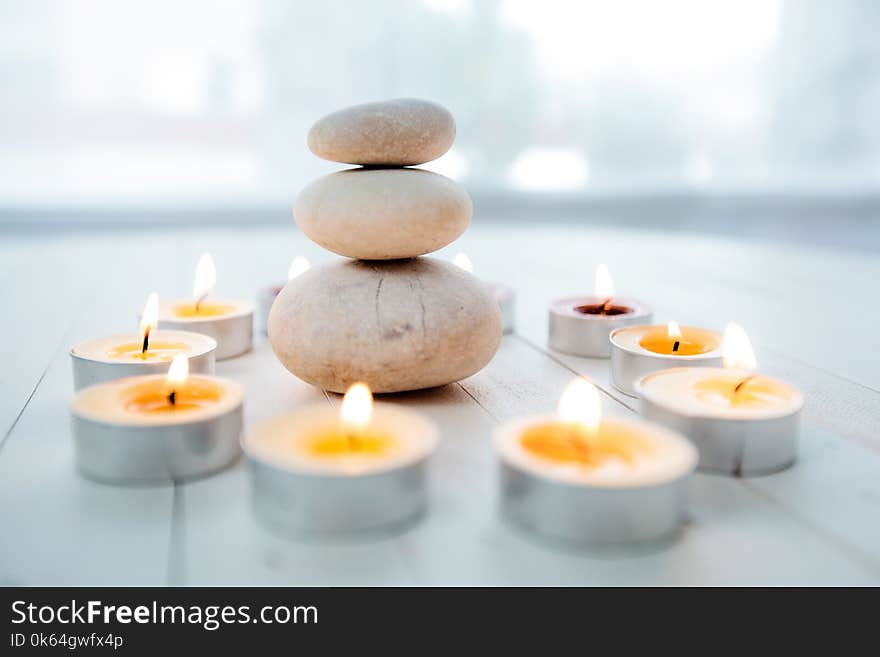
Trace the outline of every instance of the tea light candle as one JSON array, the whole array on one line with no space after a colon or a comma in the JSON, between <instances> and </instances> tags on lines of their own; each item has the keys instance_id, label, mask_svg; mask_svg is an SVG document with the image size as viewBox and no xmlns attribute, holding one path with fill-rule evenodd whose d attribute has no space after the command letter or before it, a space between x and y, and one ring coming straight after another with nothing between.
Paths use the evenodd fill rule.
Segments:
<instances>
[{"instance_id":1,"label":"tea light candle","mask_svg":"<svg viewBox=\"0 0 880 657\"><path fill-rule=\"evenodd\" d=\"M84 475L97 480L117 484L167 483L206 475L230 465L240 454L239 442L242 424L243 389L239 384L222 378L187 374L187 357L179 353L173 359L167 374L129 377L87 387L76 394L71 404L73 437L77 466Z\"/></svg>"},{"instance_id":2,"label":"tea light candle","mask_svg":"<svg viewBox=\"0 0 880 657\"><path fill-rule=\"evenodd\" d=\"M258 298L259 315L262 329L264 333L267 332L268 322L268 317L275 299L284 287L284 283L267 287L260 291ZM297 255L291 263L288 270L288 281L293 279L311 268L308 260L303 256Z\"/></svg>"},{"instance_id":3,"label":"tea light candle","mask_svg":"<svg viewBox=\"0 0 880 657\"><path fill-rule=\"evenodd\" d=\"M567 297L553 301L549 310L549 347L557 351L583 357L608 358L610 354L609 336L613 329L651 322L652 312L649 307L633 299L615 296L611 276L606 266L600 263L595 272L595 295Z\"/></svg>"},{"instance_id":4,"label":"tea light candle","mask_svg":"<svg viewBox=\"0 0 880 657\"><path fill-rule=\"evenodd\" d=\"M161 304L159 312L159 326L165 328L194 331L214 338L218 342L216 358L221 360L239 355L251 349L253 338L253 318L254 306L250 302L225 299L209 299L216 282L216 269L211 254L205 253L201 257L196 268L193 299L180 299Z\"/></svg>"},{"instance_id":5,"label":"tea light candle","mask_svg":"<svg viewBox=\"0 0 880 657\"><path fill-rule=\"evenodd\" d=\"M374 407L370 389L360 382L347 390L339 413L326 404L305 407L264 421L246 436L242 444L250 466L256 513L260 519L271 527L298 534L330 534L344 532L365 532L389 529L409 523L422 514L426 505L427 462L437 446L437 429L422 415L396 405L380 404Z\"/></svg>"},{"instance_id":6,"label":"tea light candle","mask_svg":"<svg viewBox=\"0 0 880 657\"><path fill-rule=\"evenodd\" d=\"M501 308L502 318L502 333L508 334L513 332L515 325L515 300L516 296L514 290L510 287L499 283L487 282L483 282L489 289ZM453 259L452 263L470 273L474 273L474 268L472 262L467 254L463 253L459 253Z\"/></svg>"},{"instance_id":7,"label":"tea light candle","mask_svg":"<svg viewBox=\"0 0 880 657\"><path fill-rule=\"evenodd\" d=\"M501 509L504 515L516 524L549 538L585 544L607 544L648 541L668 537L677 531L686 515L687 482L697 463L696 450L684 437L658 425L640 421L601 418L597 388L583 379L574 379L561 397L557 417L537 417L517 420L499 428L493 438L501 469Z\"/></svg>"},{"instance_id":8,"label":"tea light candle","mask_svg":"<svg viewBox=\"0 0 880 657\"><path fill-rule=\"evenodd\" d=\"M188 357L190 371L209 374L214 372L216 341L211 338L200 334L181 331L156 331L158 304L158 297L155 292L150 294L144 308L138 332L118 334L81 342L70 349L75 390L97 383L140 374L154 374L166 371L174 355L181 353Z\"/></svg>"},{"instance_id":9,"label":"tea light candle","mask_svg":"<svg viewBox=\"0 0 880 657\"><path fill-rule=\"evenodd\" d=\"M772 473L790 466L796 459L797 443L803 397L797 389L780 381L756 373L756 363L749 339L739 326L731 323L725 331L723 345L724 368L673 368L649 374L638 383L638 390L642 398L642 413L647 419L659 422L684 434L694 443L699 452L699 469L741 476L749 476Z\"/></svg>"},{"instance_id":10,"label":"tea light candle","mask_svg":"<svg viewBox=\"0 0 880 657\"><path fill-rule=\"evenodd\" d=\"M620 391L632 396L638 396L634 384L648 373L677 366L698 367L720 366L722 362L721 346L722 336L716 331L686 326L681 328L676 321L670 321L667 325L626 327L614 330L610 336L612 382Z\"/></svg>"}]
</instances>

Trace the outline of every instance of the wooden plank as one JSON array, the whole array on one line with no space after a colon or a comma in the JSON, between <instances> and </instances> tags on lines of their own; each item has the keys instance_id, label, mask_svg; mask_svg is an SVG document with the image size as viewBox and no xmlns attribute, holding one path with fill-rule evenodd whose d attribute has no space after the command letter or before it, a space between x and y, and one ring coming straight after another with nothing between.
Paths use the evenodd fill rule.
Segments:
<instances>
[{"instance_id":1,"label":"wooden plank","mask_svg":"<svg viewBox=\"0 0 880 657\"><path fill-rule=\"evenodd\" d=\"M485 581L485 577L492 577L492 570L484 571L486 563L497 560L497 556L482 554L468 538L456 539L470 533L462 524L462 518L474 514L494 527L497 522L492 509L474 503L474 496L485 501L493 496L491 472L492 456L486 439L493 425L490 413L500 414L498 407L488 404L466 382L464 389L486 407L483 412L488 418L475 416L474 411L465 405L448 404L449 391L433 401L420 393L404 396L398 401L414 404L432 414L444 427L444 435L461 436L482 435L480 450L465 448L463 444L474 447L471 440L452 443L444 439L444 447L438 455L435 496L431 514L424 523L398 540L400 550L416 581L437 583L449 574L446 570L447 564L457 564L459 582ZM777 508L757 491L747 491L736 481L700 476L695 483L703 498L711 500L725 508L744 506L753 513L745 518L753 524L738 528L745 532L756 526L772 531L766 541L770 546L789 545L792 534L809 544L820 543L814 552L804 555L804 561L775 573L771 572L774 559L785 560L778 552L763 562L765 570L756 569L749 575L753 581L795 581L811 568L807 565L819 554L834 553L833 561L841 565L844 578L847 572L871 573L872 564L859 563L859 553L850 555L850 544L838 545L835 537L823 541L814 529L800 520L788 518L785 510ZM520 375L520 365L502 385L494 379L489 390L501 389L503 393L494 397L496 403L502 403L520 413L528 408L529 401L538 399L526 385L515 378ZM502 579L498 581L544 582L554 571L558 550L542 551L536 562L539 566L526 569L537 579L531 580ZM592 362L589 374L607 383L607 361ZM300 581L304 575L282 568L273 576ZM526 274L536 287L547 285L546 280L526 270ZM708 535L719 540L729 535L715 527ZM492 377L494 364L474 379ZM722 549L710 538L702 538L716 551ZM526 305L528 311L540 306L542 323L544 304ZM632 573L633 581L644 581L636 568ZM583 576L602 577L588 570ZM734 580L741 574L725 571ZM518 348L518 364L525 352ZM443 554L438 554L435 545L443 546ZM511 251L517 251L516 242L511 242ZM721 575L703 572L700 577ZM542 406L548 402L552 400L540 397ZM824 571L831 579L835 576L833 571ZM513 542L517 543L520 537L514 532ZM711 503L707 509L717 514ZM515 267L522 263L514 258ZM699 518L708 512L702 510ZM352 569L346 568L350 577ZM509 531L502 525L502 532Z\"/></svg>"},{"instance_id":2,"label":"wooden plank","mask_svg":"<svg viewBox=\"0 0 880 657\"><path fill-rule=\"evenodd\" d=\"M116 488L88 481L75 472L69 430L68 405L70 380L69 364L64 357L54 361L36 394L0 454L0 581L4 585L156 585L165 582L172 498L171 488Z\"/></svg>"},{"instance_id":3,"label":"wooden plank","mask_svg":"<svg viewBox=\"0 0 880 657\"><path fill-rule=\"evenodd\" d=\"M29 240L18 250L4 245L4 259L8 256L0 290L0 304L7 319L0 323L0 344L5 345L3 366L0 370L0 446L46 372L52 359L64 348L65 337L93 294L99 274L82 267L84 250L76 245L69 248L55 240L37 242Z\"/></svg>"},{"instance_id":4,"label":"wooden plank","mask_svg":"<svg viewBox=\"0 0 880 657\"><path fill-rule=\"evenodd\" d=\"M40 252L51 261L66 263L60 272L65 279L55 284L34 282L32 292L45 289L71 298L58 300L56 311L69 311L75 318L61 346L53 345L48 355L44 346L49 332L20 333L26 341L20 350L23 360L52 356L51 364L32 398L0 450L0 522L3 528L0 540L0 580L5 584L34 585L74 585L163 584L166 579L172 505L172 488L121 488L94 483L76 474L70 437L68 404L73 391L67 344L132 324L141 300L133 301L130 286L135 277L134 266L115 254L115 246L96 240L84 245L75 242ZM101 263L105 269L100 286L92 285L91 279L80 277L75 263ZM73 311L79 286L92 291L94 303L85 305L78 317ZM32 297L25 300L24 313L35 303ZM91 266L89 275L102 272Z\"/></svg>"},{"instance_id":5,"label":"wooden plank","mask_svg":"<svg viewBox=\"0 0 880 657\"><path fill-rule=\"evenodd\" d=\"M880 524L876 520L880 515L880 483L876 474L880 471L880 456L876 451L842 440L834 434L816 427L814 423L805 423L800 440L798 462L790 469L774 475L743 480L744 485L759 493L794 517L799 519L837 541L856 557L880 572Z\"/></svg>"},{"instance_id":6,"label":"wooden plank","mask_svg":"<svg viewBox=\"0 0 880 657\"><path fill-rule=\"evenodd\" d=\"M391 397L428 413L444 430L432 477L432 508L423 522L404 534L375 539L308 543L273 536L254 521L243 463L218 476L172 488L134 490L106 487L83 480L73 472L67 421L70 376L65 347L75 339L130 327L147 291L188 295L195 260L204 249L214 251L219 271L218 294L253 298L260 287L282 278L292 256L304 252L315 262L335 260L292 229L138 231L65 237L52 244L31 241L2 251L18 254L8 269L19 280L36 253L60 263L61 283L35 276L20 291L0 288L12 316L28 316L27 325L53 319L32 303L34 287L61 296L54 317L70 318L69 333L37 330L24 341L0 332L5 344L21 344L21 364L43 357L52 338L60 351L0 454L0 576L3 583L350 584L603 584L607 583L786 584L879 583L877 523L872 523L880 496L874 482L880 465L873 449L880 395L865 384L864 332L835 344L840 357L822 371L821 338L828 329L808 325L794 341L781 340L838 286L850 276L876 281L878 267L871 261L823 251L799 252L720 240L631 232L542 226L525 229L477 225L439 257L469 250L483 278L512 282L519 290L519 318L524 338L506 338L501 352L486 370L459 385ZM678 542L645 550L597 554L550 547L506 525L495 513L494 459L488 439L497 422L516 415L551 410L573 370L588 375L605 388L604 411L627 414L638 405L608 386L606 362L546 354L546 303L550 298L590 286L597 252L611 265L620 290L643 290L646 300L657 298L659 312L675 311L683 321L740 319L751 331L754 315L759 356L767 371L801 386L810 400L801 463L784 474L744 481L698 474L692 485L693 519ZM218 373L240 380L247 388L246 424L299 404L328 398L284 372L262 338L253 354L219 364ZM34 376L24 365L9 390L14 397ZM767 285L757 270L769 263L776 274ZM84 307L81 287L95 288L94 303ZM814 268L816 254L833 267L827 274ZM747 299L746 314L738 314L741 299ZM73 320L82 306L85 320ZM837 319L832 332L847 324Z\"/></svg>"}]
</instances>

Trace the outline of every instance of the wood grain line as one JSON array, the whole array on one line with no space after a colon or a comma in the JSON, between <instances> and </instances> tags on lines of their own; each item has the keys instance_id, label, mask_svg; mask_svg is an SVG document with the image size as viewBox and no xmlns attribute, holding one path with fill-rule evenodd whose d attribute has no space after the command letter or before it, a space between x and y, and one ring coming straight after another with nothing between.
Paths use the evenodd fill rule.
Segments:
<instances>
[{"instance_id":1,"label":"wood grain line","mask_svg":"<svg viewBox=\"0 0 880 657\"><path fill-rule=\"evenodd\" d=\"M494 414L479 401L461 382L456 382L456 385L480 408L493 420L496 424L500 422L499 418Z\"/></svg>"},{"instance_id":2,"label":"wood grain line","mask_svg":"<svg viewBox=\"0 0 880 657\"><path fill-rule=\"evenodd\" d=\"M3 439L0 443L0 452L2 452L3 447L13 432L28 406L32 400L50 367L52 361L43 369L43 370L37 381L26 400L3 437Z\"/></svg>"},{"instance_id":3,"label":"wood grain line","mask_svg":"<svg viewBox=\"0 0 880 657\"><path fill-rule=\"evenodd\" d=\"M27 398L0 442L0 453L14 431L43 381L52 365L63 349L68 342L74 322L72 320L68 325L61 339L56 347L53 351L46 365L43 369Z\"/></svg>"},{"instance_id":4,"label":"wood grain line","mask_svg":"<svg viewBox=\"0 0 880 657\"><path fill-rule=\"evenodd\" d=\"M845 375L840 374L826 368L815 365L800 358L780 351L774 348L761 346L761 349L774 355L780 359L794 363L806 368L823 374L827 376L848 384L861 388L869 392L880 395L880 390L862 382L853 379Z\"/></svg>"},{"instance_id":5,"label":"wood grain line","mask_svg":"<svg viewBox=\"0 0 880 657\"><path fill-rule=\"evenodd\" d=\"M814 523L804 516L795 508L785 503L777 497L755 485L747 478L737 477L736 481L749 491L775 507L816 535L821 540L830 546L842 552L852 559L873 572L880 577L880 558L852 544L832 531L826 529Z\"/></svg>"},{"instance_id":6,"label":"wood grain line","mask_svg":"<svg viewBox=\"0 0 880 657\"><path fill-rule=\"evenodd\" d=\"M627 409L633 412L637 412L637 410L612 394L595 381L574 369L556 357L551 353L520 334L514 333L513 336L528 346L537 351L576 376L582 378L589 380L605 395L610 399Z\"/></svg>"},{"instance_id":7,"label":"wood grain line","mask_svg":"<svg viewBox=\"0 0 880 657\"><path fill-rule=\"evenodd\" d=\"M186 551L186 532L184 490L185 484L181 482L175 482L173 488L173 495L168 549L166 582L168 586L181 586L185 585L187 574Z\"/></svg>"}]
</instances>

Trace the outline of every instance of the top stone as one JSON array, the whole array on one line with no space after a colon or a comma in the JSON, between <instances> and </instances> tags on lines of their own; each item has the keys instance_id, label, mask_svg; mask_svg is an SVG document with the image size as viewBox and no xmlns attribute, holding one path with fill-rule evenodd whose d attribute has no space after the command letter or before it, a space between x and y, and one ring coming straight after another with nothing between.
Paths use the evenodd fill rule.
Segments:
<instances>
[{"instance_id":1,"label":"top stone","mask_svg":"<svg viewBox=\"0 0 880 657\"><path fill-rule=\"evenodd\" d=\"M433 102L417 99L404 98L356 105L332 113L315 122L308 134L308 146L315 155L327 160L355 165L396 167L422 164L440 157L452 146L456 132L454 118L447 109Z\"/></svg>"}]
</instances>

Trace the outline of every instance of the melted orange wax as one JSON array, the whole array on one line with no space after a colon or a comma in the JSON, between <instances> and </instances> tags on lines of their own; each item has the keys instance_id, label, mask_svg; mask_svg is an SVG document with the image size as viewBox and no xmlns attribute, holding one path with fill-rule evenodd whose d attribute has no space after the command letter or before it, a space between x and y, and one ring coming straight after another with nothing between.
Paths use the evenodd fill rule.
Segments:
<instances>
[{"instance_id":1,"label":"melted orange wax","mask_svg":"<svg viewBox=\"0 0 880 657\"><path fill-rule=\"evenodd\" d=\"M719 347L720 342L716 334L708 330L690 327L681 327L681 338L669 337L667 326L656 326L647 331L639 343L641 347L655 353L667 355L695 355L707 353ZM673 352L674 343L679 341L679 348Z\"/></svg>"},{"instance_id":2,"label":"melted orange wax","mask_svg":"<svg viewBox=\"0 0 880 657\"><path fill-rule=\"evenodd\" d=\"M715 377L702 379L694 384L694 389L698 397L717 403L726 404L733 406L773 409L785 405L790 397L786 386L770 378L761 376L745 377L740 374L726 374ZM742 383L738 391L736 386Z\"/></svg>"},{"instance_id":3,"label":"melted orange wax","mask_svg":"<svg viewBox=\"0 0 880 657\"><path fill-rule=\"evenodd\" d=\"M578 423L558 421L529 427L523 433L520 439L522 447L534 455L554 462L578 464L589 467L598 467L610 460L621 460L630 464L640 455L650 450L650 445L640 433L628 427L613 423L602 423L595 433Z\"/></svg>"},{"instance_id":4,"label":"melted orange wax","mask_svg":"<svg viewBox=\"0 0 880 657\"><path fill-rule=\"evenodd\" d=\"M154 379L128 387L125 392L124 407L130 412L147 415L172 413L209 407L217 403L223 397L223 388L214 382L190 378L184 382L173 386L166 381ZM173 389L175 396L175 403L171 403L169 397Z\"/></svg>"},{"instance_id":5,"label":"melted orange wax","mask_svg":"<svg viewBox=\"0 0 880 657\"><path fill-rule=\"evenodd\" d=\"M234 306L227 304L212 303L207 301L203 301L196 307L195 303L176 306L173 311L178 317L191 318L214 317L229 314L235 310Z\"/></svg>"},{"instance_id":6,"label":"melted orange wax","mask_svg":"<svg viewBox=\"0 0 880 657\"><path fill-rule=\"evenodd\" d=\"M147 352L142 352L142 343L129 343L118 345L110 350L108 354L110 358L118 359L127 358L134 358L146 361L150 360L165 361L170 361L178 353L186 353L188 347L185 343L154 342L150 341Z\"/></svg>"},{"instance_id":7,"label":"melted orange wax","mask_svg":"<svg viewBox=\"0 0 880 657\"><path fill-rule=\"evenodd\" d=\"M393 451L397 445L393 436L387 433L369 429L354 431L346 431L340 427L332 427L319 432L307 440L308 450L313 456L324 458L331 458L350 455L362 455L379 456Z\"/></svg>"}]
</instances>

